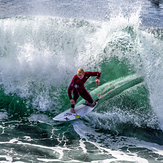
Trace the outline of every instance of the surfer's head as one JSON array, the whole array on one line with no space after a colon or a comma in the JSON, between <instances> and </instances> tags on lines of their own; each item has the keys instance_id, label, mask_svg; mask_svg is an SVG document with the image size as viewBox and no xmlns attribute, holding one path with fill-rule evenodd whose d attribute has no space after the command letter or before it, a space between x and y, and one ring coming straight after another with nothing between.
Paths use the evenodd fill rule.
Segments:
<instances>
[{"instance_id":1,"label":"surfer's head","mask_svg":"<svg viewBox=\"0 0 163 163\"><path fill-rule=\"evenodd\" d=\"M83 79L84 75L84 71L81 67L79 70L78 68L77 74L79 79Z\"/></svg>"}]
</instances>

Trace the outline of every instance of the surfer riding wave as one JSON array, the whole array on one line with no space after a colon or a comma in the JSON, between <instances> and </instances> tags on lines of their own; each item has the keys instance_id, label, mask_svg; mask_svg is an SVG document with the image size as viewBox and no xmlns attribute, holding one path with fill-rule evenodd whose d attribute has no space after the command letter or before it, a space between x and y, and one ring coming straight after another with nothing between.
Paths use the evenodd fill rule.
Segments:
<instances>
[{"instance_id":1,"label":"surfer riding wave","mask_svg":"<svg viewBox=\"0 0 163 163\"><path fill-rule=\"evenodd\" d=\"M74 107L76 102L79 97L79 95L88 102L89 105L93 105L93 107L96 103L93 100L91 96L87 90L86 89L84 85L84 84L90 76L96 76L96 80L95 81L98 86L100 84L100 80L99 79L101 75L101 72L97 72L85 71L81 68L79 69L78 69L77 73L73 78L68 88L68 95L70 100L71 106L71 112L74 113L75 113ZM73 98L72 96L73 93Z\"/></svg>"}]
</instances>

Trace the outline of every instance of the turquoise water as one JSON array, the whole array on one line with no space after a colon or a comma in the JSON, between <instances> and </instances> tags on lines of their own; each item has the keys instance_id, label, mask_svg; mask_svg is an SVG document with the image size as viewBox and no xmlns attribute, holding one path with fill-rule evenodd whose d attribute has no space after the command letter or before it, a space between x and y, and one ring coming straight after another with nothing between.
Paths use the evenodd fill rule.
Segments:
<instances>
[{"instance_id":1,"label":"turquoise water","mask_svg":"<svg viewBox=\"0 0 163 163\"><path fill-rule=\"evenodd\" d=\"M125 2L121 1L58 1L31 1L26 2L14 1L0 1L0 85L0 162L90 162L94 163L113 162L127 162L154 163L163 161L163 147L162 88L163 75L162 70L163 62L162 58L163 46L163 5L162 1L157 2L151 1L129 1ZM84 117L75 121L62 123L53 121L52 118L70 107L70 103L67 93L68 86L79 67L89 71L99 71L103 74L100 79L100 86L96 86L95 82L95 78L91 77L84 85L92 95L100 93L108 84L113 84L117 88L98 101L98 105L95 110ZM104 94L114 87L111 86L106 88ZM78 104L83 103L82 98L78 98ZM93 97L95 100L101 96Z\"/></svg>"}]
</instances>

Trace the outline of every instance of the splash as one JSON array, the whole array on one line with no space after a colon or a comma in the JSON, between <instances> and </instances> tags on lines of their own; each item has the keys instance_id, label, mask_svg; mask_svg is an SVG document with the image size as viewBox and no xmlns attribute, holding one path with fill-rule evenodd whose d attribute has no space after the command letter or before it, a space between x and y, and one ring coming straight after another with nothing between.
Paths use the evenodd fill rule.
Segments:
<instances>
[{"instance_id":1,"label":"splash","mask_svg":"<svg viewBox=\"0 0 163 163\"><path fill-rule=\"evenodd\" d=\"M162 64L161 54L158 52L162 50L162 42L153 37L150 33L148 37L144 32L140 31L139 26L140 21L139 17L140 9L128 17L121 14L110 17L109 23L107 22L90 21L74 19L70 19L51 17L20 17L1 19L0 23L2 28L1 27L2 38L0 44L1 55L0 64L0 83L6 94L16 94L22 98L29 99L28 103L31 103L33 107L43 111L53 108L58 111L66 109L69 102L69 100L66 93L68 85L79 67L82 67L86 70L98 70L102 72L102 82L107 83L105 82L111 81L134 74L138 74L144 78L149 90L150 96L150 103L159 118L162 125L162 121L160 115L161 98L160 83L162 82L159 68ZM86 85L88 90L95 89L92 78ZM156 90L152 88L157 85ZM148 57L149 52L152 57ZM150 45L146 43L150 41ZM151 47L153 47L151 52Z\"/></svg>"},{"instance_id":2,"label":"splash","mask_svg":"<svg viewBox=\"0 0 163 163\"><path fill-rule=\"evenodd\" d=\"M153 109L159 118L160 124L161 129L163 129L163 119L161 115L162 106L163 104L162 100L162 96L163 88L162 90L163 74L161 68L163 65L162 55L161 53L163 50L163 43L160 39L160 35L156 37L152 34L154 32L148 33L144 31L143 33L142 31L142 45L143 43L142 51L143 55L141 56L142 58L143 63L144 67L146 83L147 83L150 94L149 96L150 100L150 103ZM154 29L151 31L155 31L158 29Z\"/></svg>"}]
</instances>

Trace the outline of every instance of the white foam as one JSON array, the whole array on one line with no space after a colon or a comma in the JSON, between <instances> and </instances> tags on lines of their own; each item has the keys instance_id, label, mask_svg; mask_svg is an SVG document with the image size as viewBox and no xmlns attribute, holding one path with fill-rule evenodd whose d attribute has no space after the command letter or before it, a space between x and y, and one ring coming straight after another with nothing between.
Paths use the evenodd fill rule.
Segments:
<instances>
[{"instance_id":1,"label":"white foam","mask_svg":"<svg viewBox=\"0 0 163 163\"><path fill-rule=\"evenodd\" d=\"M48 123L52 124L54 121L46 115L44 114L33 114L28 118L31 122L32 121L38 122L39 121L44 123Z\"/></svg>"},{"instance_id":2,"label":"white foam","mask_svg":"<svg viewBox=\"0 0 163 163\"><path fill-rule=\"evenodd\" d=\"M12 162L13 161L12 157L11 157L7 155L0 155L0 158L5 158L7 160L2 162L4 163ZM1 162L1 161L0 160L0 162Z\"/></svg>"},{"instance_id":3,"label":"white foam","mask_svg":"<svg viewBox=\"0 0 163 163\"><path fill-rule=\"evenodd\" d=\"M0 120L5 119L9 118L8 117L7 112L0 112Z\"/></svg>"},{"instance_id":4,"label":"white foam","mask_svg":"<svg viewBox=\"0 0 163 163\"><path fill-rule=\"evenodd\" d=\"M163 131L163 120L162 113L163 99L162 101L163 95L163 89L162 85L163 81L163 73L162 69L163 65L162 53L161 53L163 50L163 44L160 40L153 37L152 34L144 32L142 32L142 42L144 49L142 47L142 51L143 55L140 57L142 57L144 73L145 75L145 80L147 84L149 92L149 97L152 108L158 117L160 123L160 127Z\"/></svg>"},{"instance_id":5,"label":"white foam","mask_svg":"<svg viewBox=\"0 0 163 163\"><path fill-rule=\"evenodd\" d=\"M81 139L80 141L80 145L83 150L83 152L86 152L88 150L85 148L85 144L86 142L91 144L98 148L98 153L108 152L106 153L111 156L115 158L113 158L101 160L97 160L103 162L122 161L128 161L137 162L148 163L148 160L145 159L138 156L137 153L132 153L128 151L128 153L126 153L120 150L119 149L124 146L131 145L131 144L137 146L137 144L139 141L134 138L121 137L121 139L119 136L119 141L117 142L115 141L115 137L113 141L111 137L112 136L105 134L106 135L102 135L102 133L95 132L94 129L91 128L87 126L83 123L83 121L78 120L73 123L74 130L78 133ZM107 142L106 147L108 144L108 148L102 146ZM103 139L104 141L102 144L100 143ZM143 143L141 142L142 143L142 148L144 147ZM122 140L126 139L125 140L125 141ZM152 143L150 144L149 142L150 146Z\"/></svg>"},{"instance_id":6,"label":"white foam","mask_svg":"<svg viewBox=\"0 0 163 163\"><path fill-rule=\"evenodd\" d=\"M80 20L76 21L76 20L47 17L40 17L26 18L18 17L16 18L11 18L0 20L0 24L3 28L1 29L3 36L0 42L0 46L2 50L2 56L0 62L0 83L4 88L6 94L11 93L15 93L23 98L32 99L32 104L39 109L44 111L51 107L50 103L53 105L60 106L55 99L59 96L63 86L67 86L76 72L79 67L92 67L97 63L91 62L95 60L91 58L92 54L88 54L85 50L85 44L86 46L85 37L90 34L90 30L97 29L96 25L86 22L81 23L81 28L78 27L78 21L80 24ZM80 61L87 56L85 62ZM83 25L86 23L87 26ZM6 41L7 38L9 42ZM91 65L87 64L91 63Z\"/></svg>"}]
</instances>

